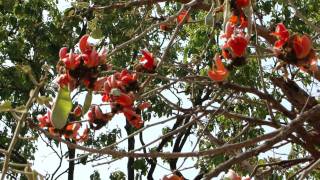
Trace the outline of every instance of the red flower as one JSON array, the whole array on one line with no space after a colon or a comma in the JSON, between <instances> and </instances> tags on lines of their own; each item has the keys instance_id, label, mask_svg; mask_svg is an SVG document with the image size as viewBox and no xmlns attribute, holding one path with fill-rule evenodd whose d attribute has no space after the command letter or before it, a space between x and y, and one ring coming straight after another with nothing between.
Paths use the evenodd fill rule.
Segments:
<instances>
[{"instance_id":1,"label":"red flower","mask_svg":"<svg viewBox=\"0 0 320 180\"><path fill-rule=\"evenodd\" d=\"M151 107L151 104L148 102L141 102L143 103L139 104L138 108L141 110L147 109L147 108Z\"/></svg>"},{"instance_id":2,"label":"red flower","mask_svg":"<svg viewBox=\"0 0 320 180\"><path fill-rule=\"evenodd\" d=\"M231 59L232 58L232 54L230 52L230 48L229 50L228 45L229 44L225 43L222 48L222 56L226 59Z\"/></svg>"},{"instance_id":3,"label":"red flower","mask_svg":"<svg viewBox=\"0 0 320 180\"><path fill-rule=\"evenodd\" d=\"M82 142L83 142L87 141L89 137L89 133L90 131L88 127L86 127L79 139L76 140Z\"/></svg>"},{"instance_id":4,"label":"red flower","mask_svg":"<svg viewBox=\"0 0 320 180\"><path fill-rule=\"evenodd\" d=\"M109 120L107 115L103 113L100 107L101 106L96 105L92 105L89 112L88 111L88 116L89 122L95 122L97 120L101 121L106 122Z\"/></svg>"},{"instance_id":5,"label":"red flower","mask_svg":"<svg viewBox=\"0 0 320 180\"><path fill-rule=\"evenodd\" d=\"M102 96L102 101L104 102L108 102L110 99L109 95L106 93Z\"/></svg>"},{"instance_id":6,"label":"red flower","mask_svg":"<svg viewBox=\"0 0 320 180\"><path fill-rule=\"evenodd\" d=\"M274 47L274 48L279 49L283 47L283 45L288 41L283 40L279 40L275 42Z\"/></svg>"},{"instance_id":7,"label":"red flower","mask_svg":"<svg viewBox=\"0 0 320 180\"><path fill-rule=\"evenodd\" d=\"M230 168L227 174L226 173L224 177L229 179L232 180L241 180L241 178L242 177L238 176L239 175L232 170Z\"/></svg>"},{"instance_id":8,"label":"red flower","mask_svg":"<svg viewBox=\"0 0 320 180\"><path fill-rule=\"evenodd\" d=\"M164 23L163 23L159 25L160 30L164 31L168 31L169 29L168 25Z\"/></svg>"},{"instance_id":9,"label":"red flower","mask_svg":"<svg viewBox=\"0 0 320 180\"><path fill-rule=\"evenodd\" d=\"M143 122L141 119L141 116L137 114L136 113L132 108L133 107L126 107L122 109L122 111L127 120L128 120L130 124L136 128L140 128L142 126Z\"/></svg>"},{"instance_id":10,"label":"red flower","mask_svg":"<svg viewBox=\"0 0 320 180\"><path fill-rule=\"evenodd\" d=\"M102 78L97 79L94 83L94 87L93 90L95 91L99 91L103 90L104 87L107 80L107 76Z\"/></svg>"},{"instance_id":11,"label":"red flower","mask_svg":"<svg viewBox=\"0 0 320 180\"><path fill-rule=\"evenodd\" d=\"M39 127L43 128L44 127L48 127L52 126L51 123L51 111L49 110L46 111L48 112L44 115L39 115L38 114L37 119L39 122Z\"/></svg>"},{"instance_id":12,"label":"red flower","mask_svg":"<svg viewBox=\"0 0 320 180\"><path fill-rule=\"evenodd\" d=\"M82 83L83 83L85 87L89 88L91 83L89 79L82 79Z\"/></svg>"},{"instance_id":13,"label":"red flower","mask_svg":"<svg viewBox=\"0 0 320 180\"><path fill-rule=\"evenodd\" d=\"M58 83L60 87L68 87L71 83L72 85L72 79L69 74L61 74L58 78L57 83Z\"/></svg>"},{"instance_id":14,"label":"red flower","mask_svg":"<svg viewBox=\"0 0 320 180\"><path fill-rule=\"evenodd\" d=\"M71 52L67 54L61 57L64 57L60 60L64 62L66 69L72 70L77 68L80 64L80 60L78 59L79 55L78 54L74 54Z\"/></svg>"},{"instance_id":15,"label":"red flower","mask_svg":"<svg viewBox=\"0 0 320 180\"><path fill-rule=\"evenodd\" d=\"M132 97L127 94L126 94L122 92L121 92L119 96L113 96L115 100L115 102L119 104L124 107L130 106L132 105L134 100L133 99Z\"/></svg>"},{"instance_id":16,"label":"red flower","mask_svg":"<svg viewBox=\"0 0 320 180\"><path fill-rule=\"evenodd\" d=\"M275 43L274 47L277 48L282 48L283 45L288 41L289 37L289 33L287 29L286 28L283 23L279 23L276 28L275 32L271 33L273 35L277 37L278 37L279 40L275 42Z\"/></svg>"},{"instance_id":17,"label":"red flower","mask_svg":"<svg viewBox=\"0 0 320 180\"><path fill-rule=\"evenodd\" d=\"M65 132L64 131L64 136L65 138L69 138L76 139L76 138L78 134L78 130L79 130L81 125L79 124L81 123L71 123L67 124L64 130Z\"/></svg>"},{"instance_id":18,"label":"red flower","mask_svg":"<svg viewBox=\"0 0 320 180\"><path fill-rule=\"evenodd\" d=\"M124 85L128 85L136 81L137 79L137 77L135 73L130 73L125 69L123 70L122 70L120 74L120 78L119 78L122 82Z\"/></svg>"},{"instance_id":19,"label":"red flower","mask_svg":"<svg viewBox=\"0 0 320 180\"><path fill-rule=\"evenodd\" d=\"M305 57L309 54L312 47L312 43L309 37L306 35L298 36L300 35L295 35L293 38L293 49L297 58L300 59L304 58Z\"/></svg>"},{"instance_id":20,"label":"red flower","mask_svg":"<svg viewBox=\"0 0 320 180\"><path fill-rule=\"evenodd\" d=\"M82 59L84 63L88 68L89 66L89 68L98 66L99 62L99 59L98 54L95 50L91 52L90 56L87 54L82 54L77 57L76 60L80 62Z\"/></svg>"},{"instance_id":21,"label":"red flower","mask_svg":"<svg viewBox=\"0 0 320 180\"><path fill-rule=\"evenodd\" d=\"M227 69L224 66L221 59L218 55L216 55L215 60L216 68L212 67L212 70L209 70L208 73L209 78L213 80L214 81L223 81L227 78L229 73Z\"/></svg>"},{"instance_id":22,"label":"red flower","mask_svg":"<svg viewBox=\"0 0 320 180\"><path fill-rule=\"evenodd\" d=\"M91 47L88 42L89 35L85 34L87 35L84 35L80 38L79 43L79 47L82 53L86 54L90 54L91 50Z\"/></svg>"},{"instance_id":23,"label":"red flower","mask_svg":"<svg viewBox=\"0 0 320 180\"><path fill-rule=\"evenodd\" d=\"M132 116L129 122L130 124L131 122L131 125L138 129L143 125L143 121L141 120L141 116L139 115L135 116Z\"/></svg>"},{"instance_id":24,"label":"red flower","mask_svg":"<svg viewBox=\"0 0 320 180\"><path fill-rule=\"evenodd\" d=\"M68 48L66 47L62 47L59 52L59 58L62 59L67 57L67 52Z\"/></svg>"},{"instance_id":25,"label":"red flower","mask_svg":"<svg viewBox=\"0 0 320 180\"><path fill-rule=\"evenodd\" d=\"M309 70L313 72L318 71L318 59L314 51L312 51L312 54L308 57L310 57L309 60Z\"/></svg>"},{"instance_id":26,"label":"red flower","mask_svg":"<svg viewBox=\"0 0 320 180\"><path fill-rule=\"evenodd\" d=\"M248 44L248 40L245 38L243 34L239 34L241 35L238 35L229 39L227 42L227 46L231 48L232 51L234 56L237 57L242 57L244 55L246 48Z\"/></svg>"},{"instance_id":27,"label":"red flower","mask_svg":"<svg viewBox=\"0 0 320 180\"><path fill-rule=\"evenodd\" d=\"M106 86L110 89L114 88L118 88L118 83L119 85L117 78L116 77L117 73L114 74L108 77L106 82L108 86Z\"/></svg>"},{"instance_id":28,"label":"red flower","mask_svg":"<svg viewBox=\"0 0 320 180\"><path fill-rule=\"evenodd\" d=\"M95 67L99 65L100 60L99 55L95 49L93 49L90 54L89 56L89 60L86 65L89 67Z\"/></svg>"},{"instance_id":29,"label":"red flower","mask_svg":"<svg viewBox=\"0 0 320 180\"><path fill-rule=\"evenodd\" d=\"M177 20L178 24L182 23L182 22L185 16L185 22L188 22L190 17L187 10L182 10L177 17Z\"/></svg>"},{"instance_id":30,"label":"red flower","mask_svg":"<svg viewBox=\"0 0 320 180\"><path fill-rule=\"evenodd\" d=\"M229 18L229 22L235 25L236 23L237 25L238 20L238 16L234 15L233 15Z\"/></svg>"},{"instance_id":31,"label":"red flower","mask_svg":"<svg viewBox=\"0 0 320 180\"><path fill-rule=\"evenodd\" d=\"M50 135L55 136L59 136L60 138L60 134L58 130L53 127L49 127L48 130Z\"/></svg>"},{"instance_id":32,"label":"red flower","mask_svg":"<svg viewBox=\"0 0 320 180\"><path fill-rule=\"evenodd\" d=\"M89 112L88 113L88 118L91 129L92 128L96 130L97 130L103 127L113 116L113 114L109 113L104 114L98 105L92 105Z\"/></svg>"},{"instance_id":33,"label":"red flower","mask_svg":"<svg viewBox=\"0 0 320 180\"><path fill-rule=\"evenodd\" d=\"M141 50L140 52L141 52L143 56L140 60L140 62L143 66L146 69L150 71L152 71L156 66L156 62L153 56L152 55L152 54L145 50Z\"/></svg>"},{"instance_id":34,"label":"red flower","mask_svg":"<svg viewBox=\"0 0 320 180\"><path fill-rule=\"evenodd\" d=\"M309 71L314 72L318 71L318 59L314 50L311 50L308 56L308 58L307 62L303 63L304 64L299 65L300 70L307 72Z\"/></svg>"},{"instance_id":35,"label":"red flower","mask_svg":"<svg viewBox=\"0 0 320 180\"><path fill-rule=\"evenodd\" d=\"M230 22L230 21L226 23L225 32L221 37L221 38L225 38L229 39L234 32L235 27L232 22Z\"/></svg>"},{"instance_id":36,"label":"red flower","mask_svg":"<svg viewBox=\"0 0 320 180\"><path fill-rule=\"evenodd\" d=\"M248 27L248 22L246 17L244 13L242 12L244 11L241 11L240 18L240 28L244 28Z\"/></svg>"},{"instance_id":37,"label":"red flower","mask_svg":"<svg viewBox=\"0 0 320 180\"><path fill-rule=\"evenodd\" d=\"M92 123L95 121L95 116L93 110L91 109L88 113L87 115L88 117L89 122Z\"/></svg>"},{"instance_id":38,"label":"red flower","mask_svg":"<svg viewBox=\"0 0 320 180\"><path fill-rule=\"evenodd\" d=\"M98 55L99 57L99 64L105 64L106 63L107 51L104 47L99 53Z\"/></svg>"},{"instance_id":39,"label":"red flower","mask_svg":"<svg viewBox=\"0 0 320 180\"><path fill-rule=\"evenodd\" d=\"M242 8L248 6L250 2L250 0L236 0L236 3L238 7Z\"/></svg>"},{"instance_id":40,"label":"red flower","mask_svg":"<svg viewBox=\"0 0 320 180\"><path fill-rule=\"evenodd\" d=\"M246 17L243 11L241 9L240 14L239 16L233 15L230 17L229 22L233 24L233 25L237 25L239 22L239 28L242 28L243 29L247 27L248 26L248 22Z\"/></svg>"},{"instance_id":41,"label":"red flower","mask_svg":"<svg viewBox=\"0 0 320 180\"><path fill-rule=\"evenodd\" d=\"M78 105L74 110L73 112L76 117L80 117L82 114L82 110L81 106Z\"/></svg>"},{"instance_id":42,"label":"red flower","mask_svg":"<svg viewBox=\"0 0 320 180\"><path fill-rule=\"evenodd\" d=\"M184 178L176 175L174 174L170 176L164 176L162 180L184 180Z\"/></svg>"},{"instance_id":43,"label":"red flower","mask_svg":"<svg viewBox=\"0 0 320 180\"><path fill-rule=\"evenodd\" d=\"M104 119L104 115L100 107L100 106L95 105L94 107L93 105L93 111L94 109L93 113L94 112L95 119Z\"/></svg>"}]
</instances>

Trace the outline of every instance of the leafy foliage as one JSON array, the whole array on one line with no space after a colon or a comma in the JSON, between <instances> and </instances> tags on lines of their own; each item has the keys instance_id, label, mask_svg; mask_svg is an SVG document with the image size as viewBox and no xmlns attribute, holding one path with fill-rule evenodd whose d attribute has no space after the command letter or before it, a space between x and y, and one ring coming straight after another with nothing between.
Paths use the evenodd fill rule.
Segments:
<instances>
[{"instance_id":1,"label":"leafy foliage","mask_svg":"<svg viewBox=\"0 0 320 180\"><path fill-rule=\"evenodd\" d=\"M152 105L146 110L135 110L145 122L141 133L139 128L102 126L101 130L90 131L85 142L76 142L82 146L91 147L97 150L112 145L118 156L112 155L113 159L122 158L130 155L124 154L142 146L138 151L145 154L164 152L176 153L196 151L205 152L223 147L227 145L244 144L243 146L211 156L204 156L192 161L200 174L190 177L178 165L178 157L164 160L164 164L170 166L170 172L189 179L215 173L215 169L226 172L231 169L244 176L253 172L257 178L274 179L282 179L297 175L295 173L313 163L319 155L318 124L309 120L301 124L291 133L271 146L260 151L259 148L275 136L260 140L256 140L266 134L288 128L292 122L304 113L317 107L319 72L303 72L297 63L289 63L281 58L281 52L290 50L290 41L280 53L274 47L275 37L269 34L275 31L278 23L282 22L292 34L298 33L310 36L312 40L312 49L319 55L319 4L317 0L291 1L286 0L274 1L251 1L253 11L250 15L250 8L244 8L244 16L254 21L250 35L249 29L243 30L249 43L243 55L244 61L237 65L235 59L224 57L223 62L230 73L228 77L221 82L211 81L206 75L215 64L214 57L226 49L223 44L227 44L228 38L222 38L226 23L221 16L228 14L238 16L242 10L234 0L218 1L199 1L189 9L188 1L168 1L164 2L88 0L69 2L71 6L59 11L56 1L28 0L30 1L0 1L0 120L0 149L8 149L17 124L15 114L29 113L18 135L22 137L34 136L39 137L41 131L37 130L36 116L51 108L58 90L54 79L64 72L59 69L59 49L64 46L81 55L76 44L83 35L87 34L100 41L94 46L98 50L105 48L107 52L107 63L97 69L96 78L111 76L115 71L126 69L138 76L138 89L134 95L135 106L146 101ZM98 105L96 94L105 95L102 90L93 92L82 84L69 96L69 91L65 102L60 101L59 95L53 110L53 124L59 128L64 128L77 105L82 108L81 115L71 121L85 121L89 119L86 113L93 111L91 104ZM158 158L151 157L129 158L127 172L117 171L110 173L110 179L153 178ZM19 139L12 152L11 161L23 164L34 159L36 149L41 151L41 147L35 147L35 142ZM159 66L152 71L138 71L141 49L146 49L153 54ZM37 86L45 72L49 72L48 78L39 91L39 96L32 100L33 106L26 110L25 105L30 97L30 90ZM172 121L167 121L150 136L142 137L152 124L172 117ZM176 21L180 8L188 9L191 18L182 23ZM80 163L87 164L100 158L100 154L93 154L79 160ZM287 154L276 158L270 155L286 144L291 144L286 146ZM77 93L88 91L83 104L77 102ZM45 141L55 150L59 147L60 141L50 139ZM316 179L320 176L320 171L315 168L309 176ZM254 154L240 160L235 158L257 149ZM99 172L95 171L89 179L101 179ZM125 138L127 147L117 143L121 138ZM301 163L284 163L290 160L301 160ZM277 62L285 62L283 67L275 67ZM104 108L100 113L105 115L111 110ZM124 130L128 134L137 133L129 137L122 136ZM222 2L231 4L231 8L223 7ZM215 23L208 23L208 18L215 18ZM74 139L65 138L68 143L75 143ZM8 176L17 177L17 174L9 172ZM166 28L162 29L156 23L162 23ZM49 67L49 71L42 68L45 63ZM111 120L104 116L106 125ZM32 73L25 73L27 66ZM266 153L268 157L263 159L262 153ZM255 165L260 166L254 173ZM52 141L58 146L51 146ZM156 139L151 145L147 143ZM74 154L80 155L77 149ZM224 18L229 21L230 16ZM215 11L210 10L211 5ZM0 160L5 160L3 155ZM108 106L109 101L103 107Z\"/></svg>"}]
</instances>

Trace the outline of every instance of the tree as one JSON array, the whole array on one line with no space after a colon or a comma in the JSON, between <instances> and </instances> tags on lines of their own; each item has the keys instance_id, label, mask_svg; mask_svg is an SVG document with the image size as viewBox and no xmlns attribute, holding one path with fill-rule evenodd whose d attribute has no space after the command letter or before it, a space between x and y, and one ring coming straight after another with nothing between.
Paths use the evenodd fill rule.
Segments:
<instances>
[{"instance_id":1,"label":"tree","mask_svg":"<svg viewBox=\"0 0 320 180\"><path fill-rule=\"evenodd\" d=\"M110 175L110 179L126 179L145 178L152 179L161 159L170 169L163 179L209 179L225 172L225 178L236 179L248 175L257 179L310 177L316 180L320 175L317 166L319 162L318 138L320 131L317 87L320 75L317 65L317 54L319 47L319 4L317 0L294 2L287 0L276 1L222 0L205 1L197 0L109 1L74 1L71 7L60 12L55 1L30 0L26 1L0 1L1 16L0 55L1 65L0 70L1 130L2 178L28 178L43 177L29 164L36 149L34 141L27 140L46 136L44 140L59 157L61 163L66 153L69 160L68 179L73 179L76 164L93 162L103 155L111 155L114 160L127 158L127 172L116 171ZM161 136L144 137L145 130L165 124ZM108 127L117 114L123 115L124 127ZM287 152L282 152L283 156L263 158L261 154L277 153L284 146ZM190 167L180 166L177 160L193 159L194 166ZM200 172L191 178L186 175L187 168L196 168ZM68 145L68 151L60 154L57 150L63 145ZM45 178L60 178L56 171ZM90 179L100 179L99 172L94 172ZM126 137L119 138L121 128L127 132ZM186 147L189 138L195 138L190 147ZM122 142L127 142L126 149L118 145ZM83 155L78 150L87 151ZM85 94L82 99L78 94Z\"/></svg>"}]
</instances>

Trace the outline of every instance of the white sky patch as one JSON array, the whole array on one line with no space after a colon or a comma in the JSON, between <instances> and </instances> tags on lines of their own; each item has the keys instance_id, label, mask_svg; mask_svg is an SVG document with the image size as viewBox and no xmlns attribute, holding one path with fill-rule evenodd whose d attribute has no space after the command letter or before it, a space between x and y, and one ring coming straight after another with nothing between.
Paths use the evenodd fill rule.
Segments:
<instances>
[{"instance_id":1,"label":"white sky patch","mask_svg":"<svg viewBox=\"0 0 320 180\"><path fill-rule=\"evenodd\" d=\"M62 12L66 9L71 7L71 2L74 2L74 0L67 1L65 0L58 0L58 2L57 6L60 12Z\"/></svg>"}]
</instances>

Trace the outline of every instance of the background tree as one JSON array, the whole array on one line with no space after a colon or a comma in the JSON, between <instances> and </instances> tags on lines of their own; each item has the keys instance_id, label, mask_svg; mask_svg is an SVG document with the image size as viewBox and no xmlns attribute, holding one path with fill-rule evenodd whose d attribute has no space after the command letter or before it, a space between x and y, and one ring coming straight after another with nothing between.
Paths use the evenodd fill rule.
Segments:
<instances>
[{"instance_id":1,"label":"background tree","mask_svg":"<svg viewBox=\"0 0 320 180\"><path fill-rule=\"evenodd\" d=\"M104 156L111 155L115 160L119 158L123 161L128 157L127 172L116 171L111 174L110 179L154 178L154 173L160 164L160 157L170 168L168 179L171 174L188 179L211 178L232 169L241 176L249 175L258 179L309 177L316 179L320 176L317 166L319 162L319 110L317 90L320 77L319 70L311 70L309 58L310 54L302 60L298 57L296 47L300 41L295 34L307 34L312 42L312 52L318 53L320 29L317 25L320 20L318 11L320 4L318 0L293 2L289 0L279 1L251 1L249 5L245 5L248 1L243 0L219 1L182 0L170 1L159 0L147 1L76 1L61 13L58 9L56 1L28 0L30 1L1 1L0 65L1 137L2 168L8 178L30 178L30 173L36 173L27 162L33 161L36 148L33 141L26 140L44 134L50 139L45 141L63 162L66 156L73 160L69 161L68 179L73 179L76 164L93 162ZM51 81L59 75L59 49L64 46L79 52L78 47L74 47L85 34L100 40L97 49L104 47L107 51L106 60L107 67L98 70L98 77L112 76L113 72L125 69L138 74L139 89L135 95L136 105L146 101L152 104L150 108L139 112L145 124L141 127L134 127L127 118L125 127L106 127L102 130L91 130L87 141L78 143L69 138L59 139L38 126L37 115L46 113L45 105L51 107L59 87ZM224 48L225 41L222 37L229 22L234 22L236 29L233 34L243 31L249 46L233 47L231 41L228 48ZM147 49L157 61L157 68L140 70L139 59L145 56L141 49ZM223 76L212 75L209 79L207 73L215 71L210 68L219 61L214 54L232 53L223 57ZM185 172L189 168L178 163L179 158L183 160L194 158L192 167L200 170L197 176L188 177ZM280 30L276 27L280 23L284 24L290 35L282 46L275 45L284 36L271 34ZM144 137L145 129L164 124L161 137ZM263 153L276 153L287 144L282 156L263 158L259 155ZM89 88L82 84L74 92L90 94ZM60 143L69 145L68 152L60 152L59 147ZM52 179L62 177L55 172L45 177ZM122 149L119 145L122 138L127 144L127 149ZM193 147L186 147L189 138L194 138ZM245 51L237 57L234 52L244 47ZM95 172L89 178L100 179L99 172ZM89 119L87 115L82 115L83 125ZM121 129L128 133L120 139ZM90 154L80 154L77 149L84 150ZM101 99L101 93L97 92L96 98ZM73 103L77 102L78 97L74 96ZM235 22L231 17L239 17Z\"/></svg>"}]
</instances>

